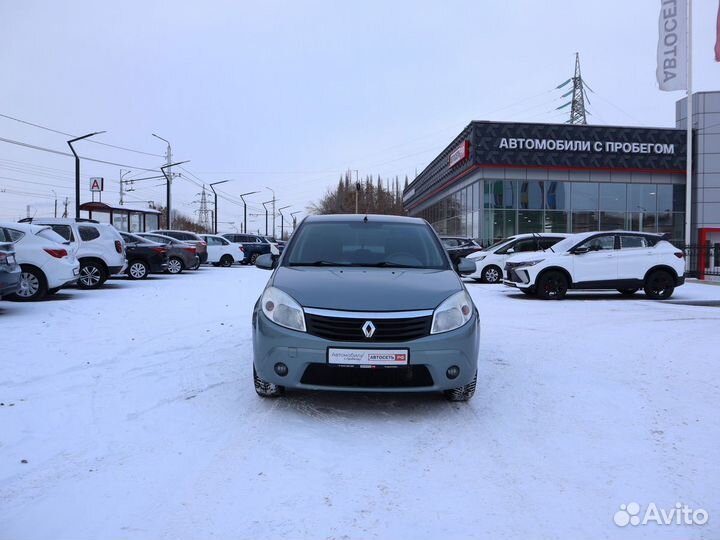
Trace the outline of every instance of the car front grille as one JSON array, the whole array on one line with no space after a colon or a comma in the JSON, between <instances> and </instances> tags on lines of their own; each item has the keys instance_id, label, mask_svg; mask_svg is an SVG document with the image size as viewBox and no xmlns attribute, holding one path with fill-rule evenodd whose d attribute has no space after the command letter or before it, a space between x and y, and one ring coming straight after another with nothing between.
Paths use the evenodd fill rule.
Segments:
<instances>
[{"instance_id":1,"label":"car front grille","mask_svg":"<svg viewBox=\"0 0 720 540\"><path fill-rule=\"evenodd\" d=\"M433 385L433 378L425 365L415 365L375 368L336 366L337 365L312 363L308 365L301 379L301 384L334 387L371 388L399 388L428 387Z\"/></svg>"},{"instance_id":2,"label":"car front grille","mask_svg":"<svg viewBox=\"0 0 720 540\"><path fill-rule=\"evenodd\" d=\"M307 332L312 335L334 341L377 342L403 342L417 339L430 335L432 316L407 317L403 318L354 318L336 317L305 313ZM368 320L375 326L375 331L371 338L366 338L362 328Z\"/></svg>"},{"instance_id":3,"label":"car front grille","mask_svg":"<svg viewBox=\"0 0 720 540\"><path fill-rule=\"evenodd\" d=\"M523 281L519 276L515 270L516 267L522 266L523 263L512 263L508 262L505 266L505 275L507 276L507 280L513 282L522 283Z\"/></svg>"}]
</instances>

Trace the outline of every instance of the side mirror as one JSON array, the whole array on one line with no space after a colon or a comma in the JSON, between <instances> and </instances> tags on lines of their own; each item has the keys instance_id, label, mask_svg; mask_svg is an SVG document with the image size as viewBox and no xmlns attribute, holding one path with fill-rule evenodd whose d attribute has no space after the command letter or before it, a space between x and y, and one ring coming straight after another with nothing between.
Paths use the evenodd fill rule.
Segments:
<instances>
[{"instance_id":1,"label":"side mirror","mask_svg":"<svg viewBox=\"0 0 720 540\"><path fill-rule=\"evenodd\" d=\"M263 254L256 258L255 266L259 268L269 270L273 270L275 266L275 260L271 254Z\"/></svg>"},{"instance_id":2,"label":"side mirror","mask_svg":"<svg viewBox=\"0 0 720 540\"><path fill-rule=\"evenodd\" d=\"M473 274L476 270L476 264L472 261L465 258L460 258L457 265L458 273L462 276Z\"/></svg>"},{"instance_id":3,"label":"side mirror","mask_svg":"<svg viewBox=\"0 0 720 540\"><path fill-rule=\"evenodd\" d=\"M591 251L589 247L585 246L581 246L579 247L578 247L573 250L573 254L578 255L587 253Z\"/></svg>"},{"instance_id":4,"label":"side mirror","mask_svg":"<svg viewBox=\"0 0 720 540\"><path fill-rule=\"evenodd\" d=\"M508 248L505 252L505 254L511 254L515 253L515 252L514 248Z\"/></svg>"}]
</instances>

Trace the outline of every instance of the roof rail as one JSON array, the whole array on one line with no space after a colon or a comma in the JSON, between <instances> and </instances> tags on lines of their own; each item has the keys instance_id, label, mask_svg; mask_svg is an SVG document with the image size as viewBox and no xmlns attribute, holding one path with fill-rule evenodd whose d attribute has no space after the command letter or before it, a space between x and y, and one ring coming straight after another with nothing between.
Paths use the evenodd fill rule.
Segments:
<instances>
[{"instance_id":1,"label":"roof rail","mask_svg":"<svg viewBox=\"0 0 720 540\"><path fill-rule=\"evenodd\" d=\"M36 220L42 221L49 220L56 220L60 222L64 220L77 223L94 223L99 224L100 222L96 220L87 218L34 218L29 217L18 220L18 223L27 223L32 224Z\"/></svg>"}]
</instances>

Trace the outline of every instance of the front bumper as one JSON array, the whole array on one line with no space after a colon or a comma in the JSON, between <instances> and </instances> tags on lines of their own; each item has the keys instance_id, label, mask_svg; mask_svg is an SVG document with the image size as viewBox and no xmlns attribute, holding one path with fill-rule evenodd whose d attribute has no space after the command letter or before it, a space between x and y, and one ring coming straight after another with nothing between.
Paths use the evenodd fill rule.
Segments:
<instances>
[{"instance_id":1,"label":"front bumper","mask_svg":"<svg viewBox=\"0 0 720 540\"><path fill-rule=\"evenodd\" d=\"M360 342L332 341L305 333L287 329L272 322L256 307L253 317L253 348L255 369L260 377L269 382L289 388L300 388L314 390L390 392L426 392L447 390L460 387L472 381L477 369L480 329L478 316L476 311L471 320L459 329L441 334L432 335L406 342ZM328 347L368 349L409 349L409 366L425 366L432 379L431 384L420 386L340 386L302 383L302 378L309 366L318 365L327 366ZM275 373L274 364L281 362L288 366L288 375L280 376ZM450 366L458 366L461 373L454 379L449 379L445 373ZM362 369L387 370L399 369L392 367L364 368Z\"/></svg>"}]
</instances>

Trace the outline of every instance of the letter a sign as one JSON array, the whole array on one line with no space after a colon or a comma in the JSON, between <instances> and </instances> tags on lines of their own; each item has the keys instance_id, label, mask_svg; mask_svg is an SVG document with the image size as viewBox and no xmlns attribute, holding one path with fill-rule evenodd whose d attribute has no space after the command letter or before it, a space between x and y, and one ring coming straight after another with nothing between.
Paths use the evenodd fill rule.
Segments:
<instances>
[{"instance_id":1,"label":"letter a sign","mask_svg":"<svg viewBox=\"0 0 720 540\"><path fill-rule=\"evenodd\" d=\"M104 178L100 177L91 177L90 180L90 191L93 192L101 192L103 191L104 183Z\"/></svg>"}]
</instances>

